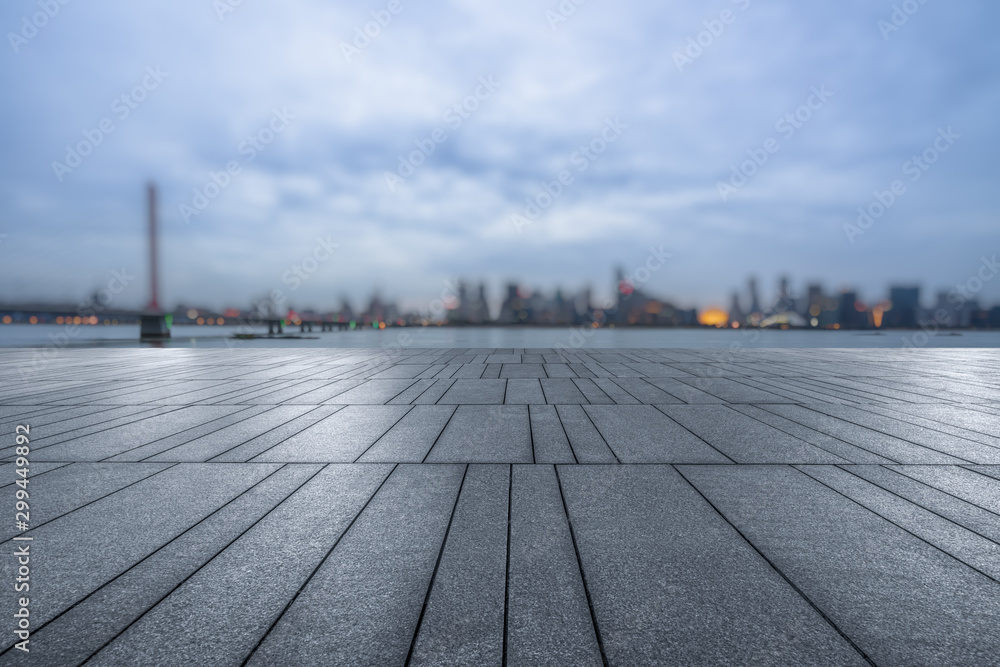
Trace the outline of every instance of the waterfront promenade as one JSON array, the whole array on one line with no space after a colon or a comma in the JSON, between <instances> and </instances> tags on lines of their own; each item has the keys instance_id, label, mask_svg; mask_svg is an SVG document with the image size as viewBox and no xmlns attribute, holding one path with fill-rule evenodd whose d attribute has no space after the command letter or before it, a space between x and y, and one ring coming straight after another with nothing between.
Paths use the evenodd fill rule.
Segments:
<instances>
[{"instance_id":1,"label":"waterfront promenade","mask_svg":"<svg viewBox=\"0 0 1000 667\"><path fill-rule=\"evenodd\" d=\"M399 351L311 349L64 349L40 362L36 349L0 349L0 479L9 516L1 522L4 617L0 665L512 665L987 665L1000 656L1000 350L773 349L689 350L420 349ZM16 576L15 537L31 537L30 654L15 649ZM30 531L15 526L15 426L30 425Z\"/></svg>"}]
</instances>

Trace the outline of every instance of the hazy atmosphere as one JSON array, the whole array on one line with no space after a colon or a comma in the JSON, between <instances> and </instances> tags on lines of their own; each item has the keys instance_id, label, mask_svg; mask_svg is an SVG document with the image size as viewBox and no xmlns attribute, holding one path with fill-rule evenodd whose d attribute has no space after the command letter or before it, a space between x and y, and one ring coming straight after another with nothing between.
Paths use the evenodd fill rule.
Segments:
<instances>
[{"instance_id":1,"label":"hazy atmosphere","mask_svg":"<svg viewBox=\"0 0 1000 667\"><path fill-rule=\"evenodd\" d=\"M6 43L0 70L7 101L0 109L6 140L0 160L0 299L78 300L125 268L138 276L119 304L141 306L146 300L144 185L155 180L160 192L162 302L236 307L285 282L284 275L321 245L336 246L300 286L294 299L324 309L344 296L361 303L375 291L408 307L420 307L456 277L485 281L494 304L508 279L549 290L593 285L596 296L610 293L615 264L628 271L646 261L651 246L672 256L649 280L649 289L684 306L728 305L730 292L755 274L768 297L784 272L800 294L807 279L879 299L890 282L920 284L928 294L966 281L996 250L997 123L999 43L993 35L1000 8L987 1L909 3L905 12L886 0L798 4L760 0L653 3L555 2L453 3L287 1L16 2L0 7ZM979 296L987 307L1000 299L1000 283L985 283ZM859 206L875 215L859 224Z\"/></svg>"}]
</instances>

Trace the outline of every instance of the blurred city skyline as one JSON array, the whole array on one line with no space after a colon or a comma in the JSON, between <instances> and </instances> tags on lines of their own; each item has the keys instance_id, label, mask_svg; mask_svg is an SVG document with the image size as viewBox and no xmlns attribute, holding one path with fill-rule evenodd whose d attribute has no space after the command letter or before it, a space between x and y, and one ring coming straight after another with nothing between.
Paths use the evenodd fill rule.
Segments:
<instances>
[{"instance_id":1,"label":"blurred city skyline","mask_svg":"<svg viewBox=\"0 0 1000 667\"><path fill-rule=\"evenodd\" d=\"M987 2L937 3L851 2L803 5L757 0L619 4L531 3L422 5L379 1L348 5L296 0L276 6L229 2L151 2L140 5L16 2L0 7L6 43L0 73L10 101L0 112L8 137L0 163L0 301L80 301L123 270L138 277L120 296L120 307L141 307L147 301L144 184L151 179L160 187L162 301L222 309L292 285L285 278L312 258L317 268L300 276L294 301L332 308L342 296L361 305L373 294L416 311L458 276L487 281L495 309L512 279L546 293L594 288L594 300L613 297L612 267L643 267L651 247L670 254L645 287L684 308L730 307L732 289L752 275L771 290L782 274L879 301L892 285L921 285L931 306L937 292L965 284L996 251L996 202L1000 44L992 36L1000 7ZM976 295L985 307L1000 301L1000 281L985 281Z\"/></svg>"}]
</instances>

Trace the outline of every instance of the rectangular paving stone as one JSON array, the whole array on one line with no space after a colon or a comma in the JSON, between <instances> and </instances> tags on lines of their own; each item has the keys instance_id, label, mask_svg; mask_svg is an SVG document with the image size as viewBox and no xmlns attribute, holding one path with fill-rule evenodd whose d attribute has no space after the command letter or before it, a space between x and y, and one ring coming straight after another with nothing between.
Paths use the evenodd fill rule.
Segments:
<instances>
[{"instance_id":1,"label":"rectangular paving stone","mask_svg":"<svg viewBox=\"0 0 1000 667\"><path fill-rule=\"evenodd\" d=\"M718 397L728 403L791 403L790 399L743 384L728 378L718 377L720 378L684 378L679 381L690 386Z\"/></svg>"},{"instance_id":2,"label":"rectangular paving stone","mask_svg":"<svg viewBox=\"0 0 1000 667\"><path fill-rule=\"evenodd\" d=\"M602 660L581 574L554 469L550 466L517 466L512 471L507 618L507 664L512 667L577 666L591 665L600 667Z\"/></svg>"},{"instance_id":3,"label":"rectangular paving stone","mask_svg":"<svg viewBox=\"0 0 1000 667\"><path fill-rule=\"evenodd\" d=\"M876 664L976 664L990 661L1000 647L1000 635L994 631L1000 621L1000 599L996 594L996 583L950 556L796 470L782 466L684 466L681 470L716 508Z\"/></svg>"},{"instance_id":4,"label":"rectangular paving stone","mask_svg":"<svg viewBox=\"0 0 1000 667\"><path fill-rule=\"evenodd\" d=\"M454 384L457 381L453 379L445 379L441 380L434 380L434 384L429 387L416 398L410 402L413 404L436 404L441 398Z\"/></svg>"},{"instance_id":5,"label":"rectangular paving stone","mask_svg":"<svg viewBox=\"0 0 1000 667\"><path fill-rule=\"evenodd\" d=\"M623 405L637 404L641 402L609 378L598 377L591 381L616 404Z\"/></svg>"},{"instance_id":6,"label":"rectangular paving stone","mask_svg":"<svg viewBox=\"0 0 1000 667\"><path fill-rule=\"evenodd\" d=\"M918 444L905 441L810 409L806 406L792 405L762 405L764 409L806 426L828 434L889 459L895 463L909 463L913 464L928 463L968 463L968 460L958 458Z\"/></svg>"},{"instance_id":7,"label":"rectangular paving stone","mask_svg":"<svg viewBox=\"0 0 1000 667\"><path fill-rule=\"evenodd\" d=\"M843 494L874 513L922 539L996 582L1000 582L1000 545L878 486L835 466L812 466L804 465L796 468L823 484Z\"/></svg>"},{"instance_id":8,"label":"rectangular paving stone","mask_svg":"<svg viewBox=\"0 0 1000 667\"><path fill-rule=\"evenodd\" d=\"M495 464L471 464L468 469L441 558L438 571L427 599L426 609L415 640L410 666L461 667L466 665L499 666L503 663L504 621L506 585L508 505L510 477L510 466Z\"/></svg>"},{"instance_id":9,"label":"rectangular paving stone","mask_svg":"<svg viewBox=\"0 0 1000 667\"><path fill-rule=\"evenodd\" d=\"M652 406L598 406L590 405L583 408L592 420L604 439L622 463L726 463L730 460Z\"/></svg>"},{"instance_id":10,"label":"rectangular paving stone","mask_svg":"<svg viewBox=\"0 0 1000 667\"><path fill-rule=\"evenodd\" d=\"M684 402L679 399L646 381L644 378L635 377L633 378L618 378L612 381L626 391L633 397L640 402L646 404L669 404L673 403L680 404Z\"/></svg>"},{"instance_id":11,"label":"rectangular paving stone","mask_svg":"<svg viewBox=\"0 0 1000 667\"><path fill-rule=\"evenodd\" d=\"M588 415L580 405L556 405L556 410L578 463L617 463L618 459L608 446Z\"/></svg>"},{"instance_id":12,"label":"rectangular paving stone","mask_svg":"<svg viewBox=\"0 0 1000 667\"><path fill-rule=\"evenodd\" d=\"M313 410L312 406L282 405L273 407L259 406L262 412L252 413L240 413L240 419L234 423L150 456L145 460L154 461L206 461L289 423Z\"/></svg>"},{"instance_id":13,"label":"rectangular paving stone","mask_svg":"<svg viewBox=\"0 0 1000 667\"><path fill-rule=\"evenodd\" d=\"M442 463L532 463L532 451L528 411L527 406L515 405L488 406L460 405L427 457L427 462Z\"/></svg>"},{"instance_id":14,"label":"rectangular paving stone","mask_svg":"<svg viewBox=\"0 0 1000 667\"><path fill-rule=\"evenodd\" d=\"M758 420L803 441L807 442L833 455L854 463L893 463L890 459L849 443L827 434L807 427L756 406L744 404L730 404L729 408Z\"/></svg>"},{"instance_id":15,"label":"rectangular paving stone","mask_svg":"<svg viewBox=\"0 0 1000 667\"><path fill-rule=\"evenodd\" d=\"M46 544L46 549L34 552L31 562L44 575L31 582L32 622L41 625L104 583L115 577L213 511L255 484L278 467L262 465L246 469L217 464L178 464L96 502L83 507L30 531L35 544ZM16 560L10 557L0 564L0 571L13 582ZM1 596L8 608L13 608L13 586Z\"/></svg>"},{"instance_id":16,"label":"rectangular paving stone","mask_svg":"<svg viewBox=\"0 0 1000 667\"><path fill-rule=\"evenodd\" d=\"M32 640L39 646L50 664L79 664L116 637L200 568L319 470L317 465L286 465L165 545L148 557L92 593L76 605L43 627L32 632ZM17 664L17 651L11 651L0 657L0 664ZM158 661L164 659L155 655L156 644L144 648Z\"/></svg>"},{"instance_id":17,"label":"rectangular paving stone","mask_svg":"<svg viewBox=\"0 0 1000 667\"><path fill-rule=\"evenodd\" d=\"M529 414L535 463L577 463L555 407L550 405L530 405Z\"/></svg>"},{"instance_id":18,"label":"rectangular paving stone","mask_svg":"<svg viewBox=\"0 0 1000 667\"><path fill-rule=\"evenodd\" d=\"M546 402L541 386L538 379L517 378L507 379L506 394L505 392L504 403L508 405L521 404L519 405L538 404L545 404Z\"/></svg>"},{"instance_id":19,"label":"rectangular paving stone","mask_svg":"<svg viewBox=\"0 0 1000 667\"><path fill-rule=\"evenodd\" d=\"M518 363L512 364L503 364L499 378L542 378L547 377L545 372L541 363L529 364L531 363Z\"/></svg>"},{"instance_id":20,"label":"rectangular paving stone","mask_svg":"<svg viewBox=\"0 0 1000 667\"><path fill-rule=\"evenodd\" d=\"M34 448L32 453L34 460L58 461L62 460L95 461L110 457L160 439L179 434L239 411L239 406L189 406L145 418L141 420L42 448Z\"/></svg>"},{"instance_id":21,"label":"rectangular paving stone","mask_svg":"<svg viewBox=\"0 0 1000 667\"><path fill-rule=\"evenodd\" d=\"M741 665L810 664L864 665L864 659L670 466L559 466L560 479L608 662L613 665L732 664L735 655Z\"/></svg>"},{"instance_id":22,"label":"rectangular paving stone","mask_svg":"<svg viewBox=\"0 0 1000 667\"><path fill-rule=\"evenodd\" d=\"M469 405L476 404L499 405L503 403L506 387L506 380L500 379L457 379L437 402L439 404L448 404Z\"/></svg>"},{"instance_id":23,"label":"rectangular paving stone","mask_svg":"<svg viewBox=\"0 0 1000 667\"><path fill-rule=\"evenodd\" d=\"M327 404L365 405L383 405L415 383L415 380L370 380L323 402Z\"/></svg>"},{"instance_id":24,"label":"rectangular paving stone","mask_svg":"<svg viewBox=\"0 0 1000 667\"><path fill-rule=\"evenodd\" d=\"M589 402L572 378L549 378L540 380L540 385L545 397L545 402L549 404L567 405L572 404L585 404ZM611 401L605 395L605 402Z\"/></svg>"},{"instance_id":25,"label":"rectangular paving stone","mask_svg":"<svg viewBox=\"0 0 1000 667\"><path fill-rule=\"evenodd\" d=\"M241 664L306 580L333 547L392 468L387 465L341 465L327 467L255 525L92 659L93 664L222 665ZM254 577L246 577L246 563L253 563ZM193 624L192 612L201 612ZM289 664L290 657L277 663ZM248 466L228 466L239 470Z\"/></svg>"},{"instance_id":26,"label":"rectangular paving stone","mask_svg":"<svg viewBox=\"0 0 1000 667\"><path fill-rule=\"evenodd\" d=\"M401 665L405 662L459 492L465 466L401 465L396 469L330 554L251 658L247 665L302 664L344 665L352 667Z\"/></svg>"},{"instance_id":27,"label":"rectangular paving stone","mask_svg":"<svg viewBox=\"0 0 1000 667\"><path fill-rule=\"evenodd\" d=\"M409 406L360 406L350 405L315 423L255 457L253 461L288 462L333 462L348 463L353 462L410 410Z\"/></svg>"},{"instance_id":28,"label":"rectangular paving stone","mask_svg":"<svg viewBox=\"0 0 1000 667\"><path fill-rule=\"evenodd\" d=\"M657 407L664 413L737 463L845 463L850 462L723 405L666 405Z\"/></svg>"},{"instance_id":29,"label":"rectangular paving stone","mask_svg":"<svg viewBox=\"0 0 1000 667\"><path fill-rule=\"evenodd\" d=\"M417 405L408 412L366 451L357 461L362 462L402 462L419 463L423 461L456 410L456 406L438 405Z\"/></svg>"}]
</instances>

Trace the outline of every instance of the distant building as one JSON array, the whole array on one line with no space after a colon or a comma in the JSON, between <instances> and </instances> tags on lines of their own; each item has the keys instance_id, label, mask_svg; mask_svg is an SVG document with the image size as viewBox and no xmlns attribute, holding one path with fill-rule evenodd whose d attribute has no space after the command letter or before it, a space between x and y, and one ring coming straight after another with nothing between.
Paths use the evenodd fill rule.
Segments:
<instances>
[{"instance_id":1,"label":"distant building","mask_svg":"<svg viewBox=\"0 0 1000 667\"><path fill-rule=\"evenodd\" d=\"M885 313L882 326L891 328L895 327L914 328L918 327L919 303L919 287L909 287L891 286L889 299L891 303L891 309Z\"/></svg>"}]
</instances>

